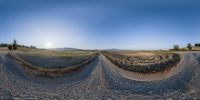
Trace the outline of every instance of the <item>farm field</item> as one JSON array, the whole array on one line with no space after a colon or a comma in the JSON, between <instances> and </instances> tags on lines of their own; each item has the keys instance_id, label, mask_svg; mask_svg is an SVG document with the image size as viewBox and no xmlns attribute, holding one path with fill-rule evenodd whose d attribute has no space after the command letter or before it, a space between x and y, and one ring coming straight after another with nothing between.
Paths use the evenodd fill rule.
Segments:
<instances>
[{"instance_id":1,"label":"farm field","mask_svg":"<svg viewBox=\"0 0 200 100\"><path fill-rule=\"evenodd\" d=\"M50 51L45 51L37 52L39 51L34 52L33 51L29 52L23 52L15 53L14 55L19 58L34 65L39 66L46 68L63 67L71 66L75 64L83 62L85 60L89 59L94 52L75 51L64 52Z\"/></svg>"},{"instance_id":2,"label":"farm field","mask_svg":"<svg viewBox=\"0 0 200 100\"><path fill-rule=\"evenodd\" d=\"M199 78L200 76L200 54L198 51L186 52L175 52L135 51L117 51L113 52L109 51L65 51L61 52L49 50L35 49L20 49L16 51L0 51L0 99L71 99L156 99L198 99L200 92ZM129 67L136 65L140 65L140 68L149 65L156 65L165 62L171 61L171 59L175 59L173 65L168 68L168 66L155 71L148 70L144 72L140 72L132 70L128 70L120 67L126 66ZM89 60L89 63L84 64L77 69L64 72L61 71L73 67ZM111 60L121 59L125 61L129 61L131 62L120 66ZM134 59L141 60L135 64L130 63L135 61ZM172 56L175 54L175 58ZM144 59L150 59L147 61ZM57 70L55 72L51 70ZM153 60L157 59L157 61Z\"/></svg>"},{"instance_id":3,"label":"farm field","mask_svg":"<svg viewBox=\"0 0 200 100\"><path fill-rule=\"evenodd\" d=\"M79 69L90 62L95 58L97 54L96 52L88 51L55 51L51 50L27 49L19 49L19 51L13 52L9 52L6 56L8 57L16 63L23 67L22 68L38 75L43 75L54 76L67 73L70 72L75 71Z\"/></svg>"}]
</instances>

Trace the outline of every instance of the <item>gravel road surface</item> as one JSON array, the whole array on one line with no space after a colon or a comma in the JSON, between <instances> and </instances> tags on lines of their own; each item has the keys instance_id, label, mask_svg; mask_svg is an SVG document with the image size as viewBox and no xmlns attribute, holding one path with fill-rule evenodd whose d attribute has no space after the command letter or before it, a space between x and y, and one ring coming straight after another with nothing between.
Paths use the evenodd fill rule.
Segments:
<instances>
[{"instance_id":1,"label":"gravel road surface","mask_svg":"<svg viewBox=\"0 0 200 100\"><path fill-rule=\"evenodd\" d=\"M180 53L183 57L182 62L168 73L160 73L160 77L158 78L154 75L146 75L140 75L137 73L123 71L109 61L106 57L101 54L92 62L84 67L84 68L78 71L54 78L42 76L37 76L29 73L23 69L7 56L8 52L2 51L0 54L0 99L17 100L26 99L35 100L53 99L53 100L80 99L118 99L122 100L129 99L188 99L200 99L200 52L190 52ZM146 78L145 76L151 76ZM162 74L167 74L163 76Z\"/></svg>"}]
</instances>

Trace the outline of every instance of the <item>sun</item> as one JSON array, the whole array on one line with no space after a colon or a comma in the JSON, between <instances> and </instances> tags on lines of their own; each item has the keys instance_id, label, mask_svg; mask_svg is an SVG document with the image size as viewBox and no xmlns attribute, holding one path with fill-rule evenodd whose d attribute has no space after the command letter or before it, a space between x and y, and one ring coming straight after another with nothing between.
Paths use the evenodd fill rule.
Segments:
<instances>
[{"instance_id":1,"label":"sun","mask_svg":"<svg viewBox=\"0 0 200 100\"><path fill-rule=\"evenodd\" d=\"M47 47L45 48L51 48L52 47L52 43L51 42L47 42L45 46Z\"/></svg>"}]
</instances>

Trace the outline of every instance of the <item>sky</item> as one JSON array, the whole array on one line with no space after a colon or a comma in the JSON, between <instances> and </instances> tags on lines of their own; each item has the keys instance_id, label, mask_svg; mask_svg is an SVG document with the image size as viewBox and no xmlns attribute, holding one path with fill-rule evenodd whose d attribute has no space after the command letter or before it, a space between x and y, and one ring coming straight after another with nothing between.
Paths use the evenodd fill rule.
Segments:
<instances>
[{"instance_id":1,"label":"sky","mask_svg":"<svg viewBox=\"0 0 200 100\"><path fill-rule=\"evenodd\" d=\"M105 49L114 48L123 49L144 50L167 49L172 48L176 43L182 47L187 45L187 43L200 43L200 0L0 0L0 43L12 43L14 38L17 40L18 44L33 45L40 48L54 47L55 48L69 47L85 49Z\"/></svg>"}]
</instances>

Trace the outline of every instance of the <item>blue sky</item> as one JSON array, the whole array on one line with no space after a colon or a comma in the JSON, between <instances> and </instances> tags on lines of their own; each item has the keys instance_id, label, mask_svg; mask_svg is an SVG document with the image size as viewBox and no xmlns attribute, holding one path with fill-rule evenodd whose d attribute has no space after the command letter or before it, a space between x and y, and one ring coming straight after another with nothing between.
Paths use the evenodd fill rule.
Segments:
<instances>
[{"instance_id":1,"label":"blue sky","mask_svg":"<svg viewBox=\"0 0 200 100\"><path fill-rule=\"evenodd\" d=\"M11 43L14 37L20 44L34 45L41 48L45 48L47 44L50 44L54 47L70 47L88 49L105 49L109 48L130 49L169 49L175 44L179 44L180 46L184 46L188 43L195 43L200 42L200 2L196 0L124 0L56 0L0 0L0 43L2 42Z\"/></svg>"}]
</instances>

